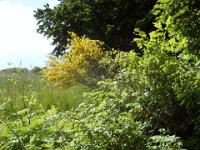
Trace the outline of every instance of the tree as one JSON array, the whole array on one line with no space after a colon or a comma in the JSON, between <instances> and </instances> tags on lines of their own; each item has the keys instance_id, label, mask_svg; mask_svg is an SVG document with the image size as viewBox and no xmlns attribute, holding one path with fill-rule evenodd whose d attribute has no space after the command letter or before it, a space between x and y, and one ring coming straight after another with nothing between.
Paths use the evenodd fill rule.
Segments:
<instances>
[{"instance_id":1,"label":"tree","mask_svg":"<svg viewBox=\"0 0 200 150\"><path fill-rule=\"evenodd\" d=\"M157 17L156 21L157 19L162 25L166 24L166 35L170 32L176 32L176 37L178 37L182 36L187 37L188 41L188 47L187 52L194 54L200 59L200 50L199 52L200 44L200 31L199 27L200 23L200 13L199 15L200 9L200 4L199 0L188 0L190 1L185 0L181 1L171 0L172 1L167 0L165 1L159 0L159 2L154 9L154 15L158 16Z\"/></svg>"},{"instance_id":2,"label":"tree","mask_svg":"<svg viewBox=\"0 0 200 150\"><path fill-rule=\"evenodd\" d=\"M40 68L42 67L36 66L32 69L31 68L31 72L34 73L38 74L44 69Z\"/></svg>"},{"instance_id":3,"label":"tree","mask_svg":"<svg viewBox=\"0 0 200 150\"><path fill-rule=\"evenodd\" d=\"M75 32L79 36L85 35L91 39L103 41L107 46L107 47L122 50L128 51L136 48L132 41L133 37L134 39L133 30L135 26L139 26L146 31L152 30L151 20L152 15L148 13L153 7L156 2L156 0L104 0L62 0L59 5L55 6L54 8L50 8L48 4L45 5L43 9L36 9L34 16L37 20L38 27L37 31L45 36L54 38L52 44L56 46L53 52L57 56L62 54L62 52L66 50L66 46L70 43L68 39L71 39L69 32ZM142 21L140 20L145 19Z\"/></svg>"}]
</instances>

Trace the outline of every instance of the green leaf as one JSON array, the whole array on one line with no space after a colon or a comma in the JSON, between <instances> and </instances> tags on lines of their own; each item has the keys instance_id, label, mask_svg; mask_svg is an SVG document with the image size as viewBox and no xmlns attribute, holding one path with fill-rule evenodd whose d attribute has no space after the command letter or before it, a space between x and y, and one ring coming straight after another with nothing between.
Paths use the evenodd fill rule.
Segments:
<instances>
[{"instance_id":1,"label":"green leaf","mask_svg":"<svg viewBox=\"0 0 200 150\"><path fill-rule=\"evenodd\" d=\"M8 100L0 105L0 110L3 110L6 106L6 105L12 101L10 98Z\"/></svg>"},{"instance_id":2,"label":"green leaf","mask_svg":"<svg viewBox=\"0 0 200 150\"><path fill-rule=\"evenodd\" d=\"M155 21L154 26L160 30L162 30L162 26L161 22L156 22Z\"/></svg>"}]
</instances>

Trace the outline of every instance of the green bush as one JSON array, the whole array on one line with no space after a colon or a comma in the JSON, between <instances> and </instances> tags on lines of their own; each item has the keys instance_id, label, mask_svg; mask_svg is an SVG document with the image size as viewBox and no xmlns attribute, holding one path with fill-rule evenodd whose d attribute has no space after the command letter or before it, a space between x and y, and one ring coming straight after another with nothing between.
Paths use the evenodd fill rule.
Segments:
<instances>
[{"instance_id":1,"label":"green bush","mask_svg":"<svg viewBox=\"0 0 200 150\"><path fill-rule=\"evenodd\" d=\"M35 73L39 73L37 74L41 73L41 72L43 69L37 66L35 66L32 70L31 68L31 72Z\"/></svg>"}]
</instances>

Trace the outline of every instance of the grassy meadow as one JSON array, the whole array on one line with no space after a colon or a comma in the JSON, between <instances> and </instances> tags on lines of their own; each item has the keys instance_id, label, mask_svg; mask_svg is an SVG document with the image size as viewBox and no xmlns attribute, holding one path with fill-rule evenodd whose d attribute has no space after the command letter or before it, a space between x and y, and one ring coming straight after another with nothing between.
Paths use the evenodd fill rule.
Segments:
<instances>
[{"instance_id":1,"label":"grassy meadow","mask_svg":"<svg viewBox=\"0 0 200 150\"><path fill-rule=\"evenodd\" d=\"M4 103L9 102L5 109L7 114L11 109L11 111L16 110L20 110L25 108L28 107L28 103L32 100L36 101L37 105L41 105L45 110L50 109L52 105L56 107L59 111L65 111L71 109L76 108L83 98L83 93L87 91L89 89L85 86L81 85L76 85L71 87L67 89L62 89L58 86L54 84L48 84L45 80L41 74L41 73L30 71L28 69L20 68L12 68L8 69L2 70L0 72L0 104Z\"/></svg>"}]
</instances>

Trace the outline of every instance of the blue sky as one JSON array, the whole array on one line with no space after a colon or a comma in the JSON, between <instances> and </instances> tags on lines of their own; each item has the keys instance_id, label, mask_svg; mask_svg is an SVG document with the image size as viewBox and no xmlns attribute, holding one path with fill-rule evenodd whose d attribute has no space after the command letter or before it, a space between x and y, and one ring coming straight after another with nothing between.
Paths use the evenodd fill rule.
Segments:
<instances>
[{"instance_id":1,"label":"blue sky","mask_svg":"<svg viewBox=\"0 0 200 150\"><path fill-rule=\"evenodd\" d=\"M16 3L14 4L21 4L25 6L29 6L35 8L41 7L40 8L45 4L48 3L51 5L54 5L58 3L58 1L56 0L0 0L1 1L14 3L12 4Z\"/></svg>"},{"instance_id":2,"label":"blue sky","mask_svg":"<svg viewBox=\"0 0 200 150\"><path fill-rule=\"evenodd\" d=\"M55 5L59 2L56 0L0 0L0 21L1 19L0 28L0 69L11 67L26 67L31 69L35 66L39 66L41 67L45 66L47 59L48 54L53 50L53 46L50 45L51 41L52 40L48 40L44 37L36 32L37 26L36 21L33 17L33 11L38 8L42 8L43 4L49 3L51 7Z\"/></svg>"}]
</instances>

